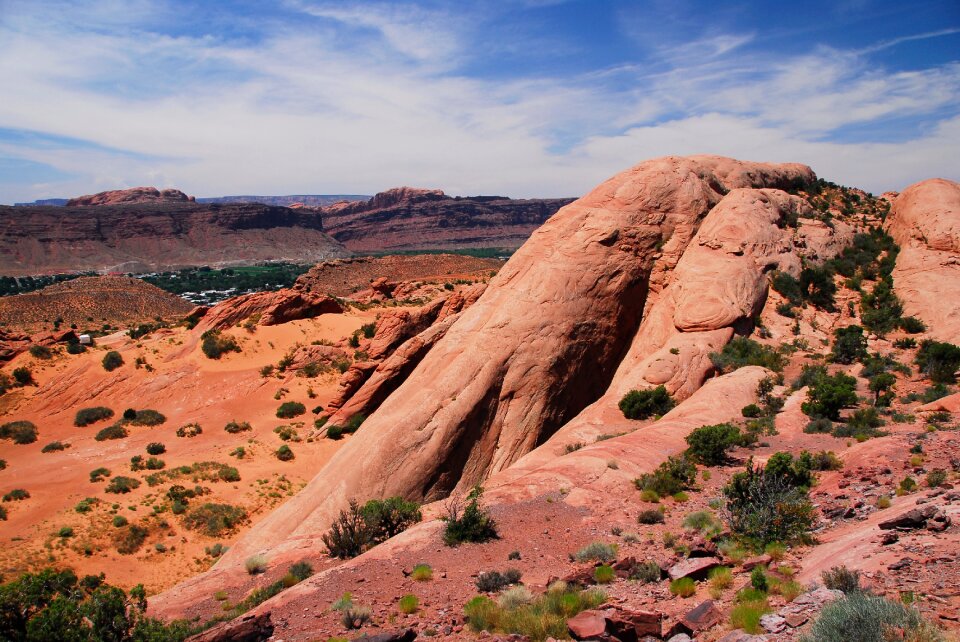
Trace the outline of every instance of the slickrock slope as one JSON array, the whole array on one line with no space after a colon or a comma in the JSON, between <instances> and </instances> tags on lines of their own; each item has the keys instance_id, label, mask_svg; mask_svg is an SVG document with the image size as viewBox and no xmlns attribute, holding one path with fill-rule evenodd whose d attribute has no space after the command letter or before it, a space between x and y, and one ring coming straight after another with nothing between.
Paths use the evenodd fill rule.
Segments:
<instances>
[{"instance_id":1,"label":"slickrock slope","mask_svg":"<svg viewBox=\"0 0 960 642\"><path fill-rule=\"evenodd\" d=\"M312 263L349 256L350 252L324 232L320 218L315 212L255 204L205 205L187 201L155 200L157 201L71 207L0 207L0 273L13 276L59 272L90 271L104 272L165 270L200 265L238 265L267 260L282 260L301 263Z\"/></svg>"},{"instance_id":2,"label":"slickrock slope","mask_svg":"<svg viewBox=\"0 0 960 642\"><path fill-rule=\"evenodd\" d=\"M930 334L940 340L960 344L960 184L942 179L932 179L912 185L895 198L887 224L889 233L901 247L893 274L896 293L904 301L904 314L919 317L930 329Z\"/></svg>"},{"instance_id":3,"label":"slickrock slope","mask_svg":"<svg viewBox=\"0 0 960 642\"><path fill-rule=\"evenodd\" d=\"M655 275L661 290L709 211L731 190L739 188L793 188L814 180L814 173L806 166L748 163L708 156L686 158L669 157L645 162L609 180L550 219L503 267L477 302L462 313L409 377L362 426L361 438L351 440L305 490L234 546L219 566L236 568L246 557L265 548L298 545L318 536L348 500L397 495L434 501L506 468L605 393L626 353L639 362L663 346L650 337L649 354L632 348ZM719 261L699 266L693 261L677 292L675 322L679 331L731 334L728 328L762 304L761 272L775 265L788 265L787 247L774 231L779 207L797 207L788 195L753 191L732 194L731 212L752 211L760 230L758 236L739 240L748 225L732 213L729 230L723 218L707 228L695 251L721 250ZM722 291L698 306L698 290L708 279L727 283ZM712 336L714 346L726 339ZM707 345L694 349L705 354Z\"/></svg>"},{"instance_id":4,"label":"slickrock slope","mask_svg":"<svg viewBox=\"0 0 960 642\"><path fill-rule=\"evenodd\" d=\"M58 318L65 324L89 325L88 318L92 317L97 322L119 323L148 320L158 316L166 319L179 318L189 313L194 306L185 300L139 279L116 276L82 277L49 286L38 291L14 296L0 297L0 324L7 326L20 326L42 323L49 323Z\"/></svg>"},{"instance_id":5,"label":"slickrock slope","mask_svg":"<svg viewBox=\"0 0 960 642\"><path fill-rule=\"evenodd\" d=\"M401 187L377 194L368 201L340 203L321 209L325 227L332 236L353 251L395 251L425 249L445 249L479 247L515 248L520 246L532 232L558 210L574 199L541 199L519 200L496 196L448 197L442 191Z\"/></svg>"}]
</instances>

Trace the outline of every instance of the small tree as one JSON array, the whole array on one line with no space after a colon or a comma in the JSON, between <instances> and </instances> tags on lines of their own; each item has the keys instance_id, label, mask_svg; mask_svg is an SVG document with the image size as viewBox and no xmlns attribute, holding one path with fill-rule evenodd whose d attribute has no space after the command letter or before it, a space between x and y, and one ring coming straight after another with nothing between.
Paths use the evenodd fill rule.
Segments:
<instances>
[{"instance_id":1,"label":"small tree","mask_svg":"<svg viewBox=\"0 0 960 642\"><path fill-rule=\"evenodd\" d=\"M802 411L810 417L824 417L834 420L838 420L840 409L857 404L858 399L856 392L856 378L840 373L830 376L821 376L808 387L807 400L801 406Z\"/></svg>"},{"instance_id":2,"label":"small tree","mask_svg":"<svg viewBox=\"0 0 960 642\"><path fill-rule=\"evenodd\" d=\"M844 364L850 364L867 356L867 341L863 333L862 327L856 325L852 325L847 327L837 329L834 333L835 339L833 350L831 357L834 362Z\"/></svg>"},{"instance_id":3,"label":"small tree","mask_svg":"<svg viewBox=\"0 0 960 642\"><path fill-rule=\"evenodd\" d=\"M869 388L874 394L874 406L888 405L892 399L892 394L889 394L896 383L896 377L891 373L884 372L871 377L869 381ZM885 401L885 403L880 402Z\"/></svg>"},{"instance_id":4,"label":"small tree","mask_svg":"<svg viewBox=\"0 0 960 642\"><path fill-rule=\"evenodd\" d=\"M342 559L348 559L360 555L370 542L370 534L360 506L356 501L351 500L348 510L342 510L332 525L330 531L322 536L322 540L327 547L330 555Z\"/></svg>"},{"instance_id":5,"label":"small tree","mask_svg":"<svg viewBox=\"0 0 960 642\"><path fill-rule=\"evenodd\" d=\"M960 347L950 343L924 340L921 345L916 357L916 362L922 372L930 378L933 382L946 384L953 383L956 379L955 375L960 365Z\"/></svg>"},{"instance_id":6,"label":"small tree","mask_svg":"<svg viewBox=\"0 0 960 642\"><path fill-rule=\"evenodd\" d=\"M702 464L709 466L720 465L728 461L727 452L732 448L741 443L742 437L740 430L736 425L725 423L721 424L703 426L692 431L685 439L689 446L687 452L692 458Z\"/></svg>"},{"instance_id":7,"label":"small tree","mask_svg":"<svg viewBox=\"0 0 960 642\"><path fill-rule=\"evenodd\" d=\"M802 539L814 523L814 509L809 500L806 488L795 484L790 476L767 470L750 462L744 472L737 473L723 491L727 499L726 510L728 521L733 532L760 547L772 542L789 542Z\"/></svg>"}]
</instances>

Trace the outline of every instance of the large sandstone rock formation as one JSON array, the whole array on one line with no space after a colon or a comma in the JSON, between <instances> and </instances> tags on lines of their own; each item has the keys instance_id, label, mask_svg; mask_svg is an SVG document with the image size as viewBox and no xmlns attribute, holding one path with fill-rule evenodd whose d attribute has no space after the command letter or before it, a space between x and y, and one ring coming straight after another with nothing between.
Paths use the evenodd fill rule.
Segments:
<instances>
[{"instance_id":1,"label":"large sandstone rock formation","mask_svg":"<svg viewBox=\"0 0 960 642\"><path fill-rule=\"evenodd\" d=\"M74 207L163 202L193 202L196 198L188 196L180 190L172 189L159 190L154 187L138 187L129 189L100 192L96 194L77 197L67 201L66 206Z\"/></svg>"},{"instance_id":2,"label":"large sandstone rock formation","mask_svg":"<svg viewBox=\"0 0 960 642\"><path fill-rule=\"evenodd\" d=\"M904 302L904 314L918 317L927 324L928 334L940 340L960 344L960 244L960 184L942 179L931 179L912 185L895 198L887 223L888 231L901 248L893 274L895 291Z\"/></svg>"},{"instance_id":3,"label":"large sandstone rock formation","mask_svg":"<svg viewBox=\"0 0 960 642\"><path fill-rule=\"evenodd\" d=\"M203 265L240 265L270 260L310 263L349 256L351 252L324 233L320 218L315 212L256 204L204 205L189 201L161 199L155 201L71 207L0 207L0 273L13 276L57 272L97 271L145 272Z\"/></svg>"},{"instance_id":4,"label":"large sandstone rock formation","mask_svg":"<svg viewBox=\"0 0 960 642\"><path fill-rule=\"evenodd\" d=\"M608 390L612 381L624 386L665 380L686 395L698 386L707 370L706 357L762 306L766 290L763 272L772 268L797 269L786 231L779 228L787 212L802 206L798 200L778 191L737 188L794 188L816 178L807 166L748 163L716 157L666 158L645 162L611 179L560 212L539 228L493 279L481 298L455 320L415 369L301 494L264 520L231 549L221 565L235 565L263 547L317 536L348 500L398 495L429 501L466 488L507 467L540 444ZM729 192L729 201L697 237L705 217ZM638 336L645 308L654 309L661 298L666 302ZM669 351L676 333L687 334L678 356ZM678 265L688 246L693 254L683 267ZM636 365L617 372L625 356Z\"/></svg>"},{"instance_id":5,"label":"large sandstone rock formation","mask_svg":"<svg viewBox=\"0 0 960 642\"><path fill-rule=\"evenodd\" d=\"M338 203L321 210L325 227L331 235L353 251L437 249L481 247L515 248L520 246L536 228L572 199L541 199L519 200L498 196L448 197L442 191L401 187L382 192L367 201Z\"/></svg>"}]
</instances>

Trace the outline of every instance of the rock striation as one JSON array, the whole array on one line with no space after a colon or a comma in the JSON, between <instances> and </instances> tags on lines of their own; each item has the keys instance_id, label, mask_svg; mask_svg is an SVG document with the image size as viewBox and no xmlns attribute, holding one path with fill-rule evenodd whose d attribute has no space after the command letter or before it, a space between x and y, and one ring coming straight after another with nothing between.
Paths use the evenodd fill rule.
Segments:
<instances>
[{"instance_id":1,"label":"rock striation","mask_svg":"<svg viewBox=\"0 0 960 642\"><path fill-rule=\"evenodd\" d=\"M928 332L934 339L960 344L960 270L960 184L942 179L931 179L912 185L895 197L886 225L890 234L901 247L893 273L895 291L904 303L904 314L920 318L928 327Z\"/></svg>"},{"instance_id":2,"label":"rock striation","mask_svg":"<svg viewBox=\"0 0 960 642\"><path fill-rule=\"evenodd\" d=\"M87 207L91 206L129 204L169 202L175 203L194 202L195 198L187 195L180 190L172 189L159 190L154 187L138 187L129 189L100 192L96 194L77 197L67 201L66 206L71 207Z\"/></svg>"},{"instance_id":3,"label":"rock striation","mask_svg":"<svg viewBox=\"0 0 960 642\"><path fill-rule=\"evenodd\" d=\"M203 265L240 265L269 260L311 263L349 256L350 252L324 232L320 217L313 211L254 204L205 205L185 200L162 198L147 202L136 201L98 204L94 196L92 202L66 207L18 207L0 206L0 273L13 276L62 272L145 272Z\"/></svg>"},{"instance_id":4,"label":"rock striation","mask_svg":"<svg viewBox=\"0 0 960 642\"><path fill-rule=\"evenodd\" d=\"M518 248L532 232L563 206L569 204L574 199L511 199L500 196L450 197L441 191L400 187L380 193L366 201L339 203L320 209L326 231L352 251L389 251L483 247Z\"/></svg>"}]
</instances>

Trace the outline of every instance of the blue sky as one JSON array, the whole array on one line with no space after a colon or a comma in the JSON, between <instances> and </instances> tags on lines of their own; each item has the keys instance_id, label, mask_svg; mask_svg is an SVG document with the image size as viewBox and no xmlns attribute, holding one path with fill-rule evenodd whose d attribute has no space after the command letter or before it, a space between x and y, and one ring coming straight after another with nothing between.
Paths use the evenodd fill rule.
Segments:
<instances>
[{"instance_id":1,"label":"blue sky","mask_svg":"<svg viewBox=\"0 0 960 642\"><path fill-rule=\"evenodd\" d=\"M909 2L842 0L804 3L592 0L515 0L352 2L313 0L187 2L182 0L0 1L0 203L72 195L140 185L176 187L194 195L321 193L371 193L399 185L440 188L451 194L497 193L517 197L580 195L604 179L647 158L671 154L714 153L755 160L804 162L825 178L879 192L937 175L960 181L960 4L956 0Z\"/></svg>"}]
</instances>

